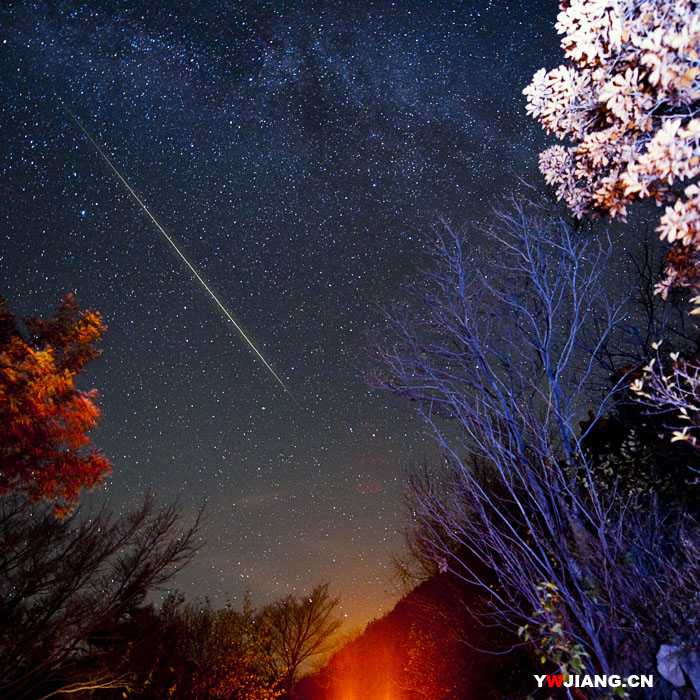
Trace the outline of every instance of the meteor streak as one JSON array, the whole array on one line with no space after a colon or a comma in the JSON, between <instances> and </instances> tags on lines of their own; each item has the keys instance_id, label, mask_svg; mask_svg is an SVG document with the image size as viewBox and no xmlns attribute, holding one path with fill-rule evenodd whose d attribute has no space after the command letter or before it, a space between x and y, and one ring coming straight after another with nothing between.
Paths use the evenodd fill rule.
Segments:
<instances>
[{"instance_id":1,"label":"meteor streak","mask_svg":"<svg viewBox=\"0 0 700 700\"><path fill-rule=\"evenodd\" d=\"M174 239L168 234L154 216L143 201L136 193L125 178L98 144L87 131L79 120L63 101L59 98L61 105L104 160L124 185L135 200L148 216L167 242L189 269L195 278L214 301L224 315L244 340L260 361L290 397L297 403L295 398L283 381L264 357L241 326L235 319L202 277L197 268L191 263L178 246Z\"/></svg>"}]
</instances>

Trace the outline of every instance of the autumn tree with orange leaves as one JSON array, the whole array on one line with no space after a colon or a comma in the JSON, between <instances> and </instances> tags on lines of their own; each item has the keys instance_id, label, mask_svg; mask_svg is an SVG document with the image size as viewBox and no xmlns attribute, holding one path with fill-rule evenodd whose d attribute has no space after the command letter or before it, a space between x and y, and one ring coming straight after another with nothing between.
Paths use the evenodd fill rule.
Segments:
<instances>
[{"instance_id":1,"label":"autumn tree with orange leaves","mask_svg":"<svg viewBox=\"0 0 700 700\"><path fill-rule=\"evenodd\" d=\"M274 700L282 695L272 658L271 647L271 630L267 618L263 615L256 620L249 602L247 600L241 613L229 604L223 609L215 613L210 635L205 646L206 662L199 667L194 675L194 697L210 700Z\"/></svg>"},{"instance_id":2,"label":"autumn tree with orange leaves","mask_svg":"<svg viewBox=\"0 0 700 700\"><path fill-rule=\"evenodd\" d=\"M75 507L82 487L91 488L101 484L110 471L110 462L92 446L87 433L96 426L100 413L96 405L97 391L79 391L74 382L88 362L101 354L96 345L106 329L97 311L79 311L74 295L67 295L49 320L31 317L19 322L0 298L0 496L12 492L23 493L32 501L46 500L53 503L57 517L63 517Z\"/></svg>"}]
</instances>

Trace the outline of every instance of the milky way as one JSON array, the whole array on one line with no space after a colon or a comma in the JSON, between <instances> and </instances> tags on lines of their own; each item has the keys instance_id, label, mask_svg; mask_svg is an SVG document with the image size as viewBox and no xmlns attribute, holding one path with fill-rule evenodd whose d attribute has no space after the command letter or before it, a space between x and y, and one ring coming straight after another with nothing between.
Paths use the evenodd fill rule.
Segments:
<instances>
[{"instance_id":1,"label":"milky way","mask_svg":"<svg viewBox=\"0 0 700 700\"><path fill-rule=\"evenodd\" d=\"M522 90L536 69L559 62L555 2L257 3L127 2L6 3L0 11L0 85L2 100L1 292L14 312L47 314L64 294L74 291L82 307L99 308L108 325L103 357L86 373L85 385L99 388L103 418L94 439L114 463L113 475L101 497L118 509L133 506L148 488L164 500L179 496L188 513L206 500L209 518L199 556L174 584L188 596L237 601L249 590L256 603L330 579L355 625L381 612L392 599L390 555L401 549L403 469L435 456L407 407L387 406L387 397L371 395L363 381L369 339L382 337L382 321L374 305L401 297L401 282L413 276L423 242L440 214L458 224L483 222L499 195L512 189L519 174L537 180L536 161L544 137L524 113ZM238 317L302 406L297 406L234 335L103 162L60 107L60 96L126 173L141 197Z\"/></svg>"}]
</instances>

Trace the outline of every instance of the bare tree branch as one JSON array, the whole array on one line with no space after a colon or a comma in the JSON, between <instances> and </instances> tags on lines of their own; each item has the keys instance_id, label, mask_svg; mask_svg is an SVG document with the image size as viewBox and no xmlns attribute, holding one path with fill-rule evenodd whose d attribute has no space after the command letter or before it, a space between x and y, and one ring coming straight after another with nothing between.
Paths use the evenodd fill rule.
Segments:
<instances>
[{"instance_id":1,"label":"bare tree branch","mask_svg":"<svg viewBox=\"0 0 700 700\"><path fill-rule=\"evenodd\" d=\"M271 627L273 652L279 661L279 672L287 699L292 700L294 686L300 667L311 657L330 651L333 647L335 634L343 623L343 617L337 613L339 598L331 595L329 582L318 585L306 596L297 597L289 595L268 608L266 612L266 618Z\"/></svg>"},{"instance_id":2,"label":"bare tree branch","mask_svg":"<svg viewBox=\"0 0 700 700\"><path fill-rule=\"evenodd\" d=\"M586 443L614 394L627 382L623 373L611 384L599 357L621 340L628 320L624 299L613 303L603 285L603 272L611 253L609 241L598 242L578 236L566 222L535 206L515 204L501 215L487 237L496 255L484 262L471 256L465 237L444 224L432 250L434 265L425 272L409 303L387 312L394 342L377 350L384 369L373 374L371 383L413 401L444 456L444 467L416 477L410 486L414 520L414 545L440 567L483 589L494 620L509 629L526 629L530 639L542 648L563 630L567 651L558 658L564 665L576 656L598 673L624 673L653 668L655 645L688 624L672 631L684 603L679 596L671 613L664 595L679 566L691 580L697 573L691 557L697 546L697 531L652 506L641 508L636 493L619 494L615 480L604 489ZM601 395L591 391L607 381L608 391Z\"/></svg>"},{"instance_id":3,"label":"bare tree branch","mask_svg":"<svg viewBox=\"0 0 700 700\"><path fill-rule=\"evenodd\" d=\"M140 507L124 516L116 517L105 508L93 513L83 509L62 520L57 520L44 504L31 504L19 497L9 496L0 500L0 619L4 620L0 633L0 655L4 660L0 675L0 693L4 697L18 699L95 682L94 678L108 678L100 668L100 647L112 629L142 602L149 591L163 584L191 560L197 549L196 535L200 527L201 512L195 516L191 525L183 527L181 511L177 504L157 508L153 497L147 496ZM94 659L92 673L86 670L85 659Z\"/></svg>"}]
</instances>

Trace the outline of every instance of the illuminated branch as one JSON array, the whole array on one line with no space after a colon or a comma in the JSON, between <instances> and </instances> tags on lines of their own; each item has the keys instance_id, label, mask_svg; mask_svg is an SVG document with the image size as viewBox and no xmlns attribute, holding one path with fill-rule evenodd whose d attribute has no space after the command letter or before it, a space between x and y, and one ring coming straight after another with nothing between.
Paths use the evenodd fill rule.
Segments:
<instances>
[{"instance_id":1,"label":"illuminated branch","mask_svg":"<svg viewBox=\"0 0 700 700\"><path fill-rule=\"evenodd\" d=\"M588 241L562 221L537 207L516 204L500 216L484 245L492 247L487 261L477 259L466 236L443 225L432 250L433 261L407 303L387 313L394 340L377 350L384 369L374 375L372 384L413 401L443 455L443 465L415 475L409 489L414 520L413 545L440 570L447 570L482 590L499 625L526 633L536 648L549 650L564 644L557 662L565 673L584 658L588 667L602 673L636 672L653 664L654 647L648 637L678 634L690 624L682 620L686 594L671 596L668 591L680 572L696 580L697 532L679 515L672 518L659 507L652 490L648 504L638 487L624 488L619 478L593 458L587 444L615 393L627 384L623 374L607 393L592 393L610 380L598 357L618 342L628 321L624 305L611 302L602 280L611 245ZM543 604L543 591L549 591L549 603Z\"/></svg>"}]
</instances>

